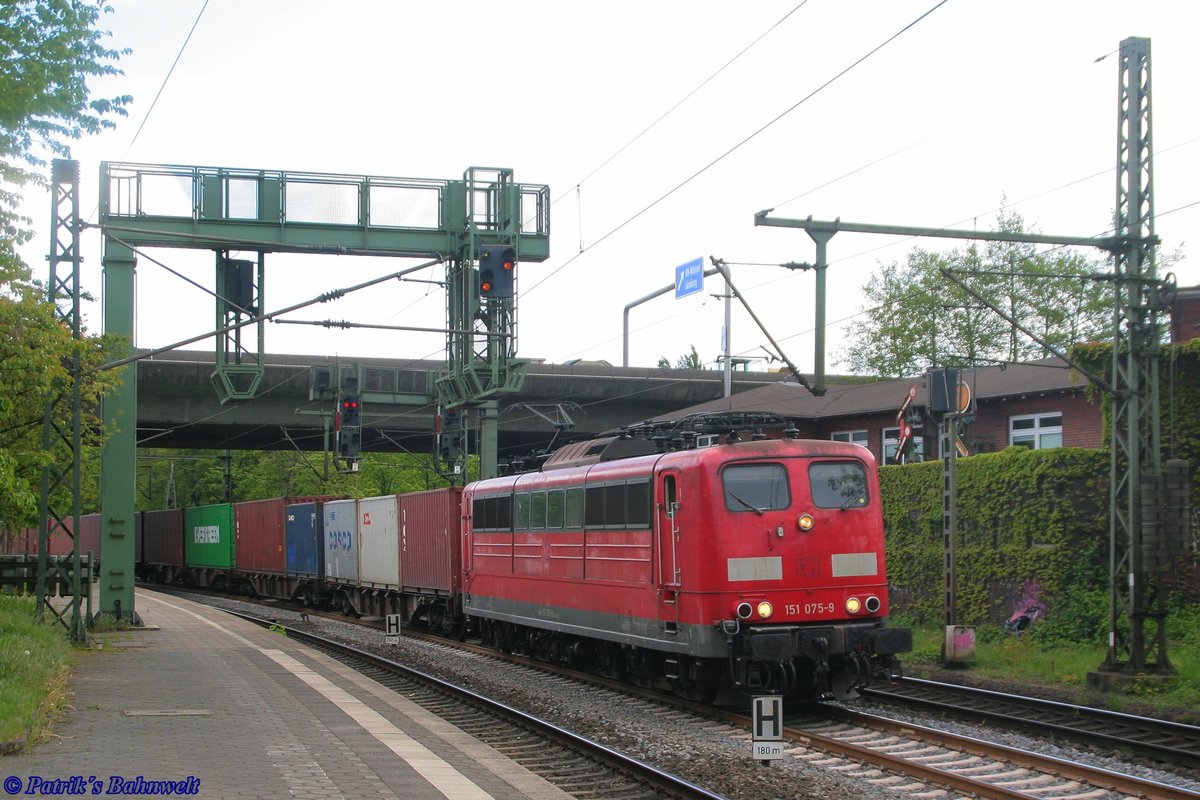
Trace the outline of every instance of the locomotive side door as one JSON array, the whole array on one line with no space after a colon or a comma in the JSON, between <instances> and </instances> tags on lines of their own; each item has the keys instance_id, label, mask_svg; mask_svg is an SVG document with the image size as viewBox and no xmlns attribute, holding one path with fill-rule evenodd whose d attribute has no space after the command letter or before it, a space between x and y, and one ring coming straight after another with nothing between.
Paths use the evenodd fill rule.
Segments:
<instances>
[{"instance_id":1,"label":"locomotive side door","mask_svg":"<svg viewBox=\"0 0 1200 800\"><path fill-rule=\"evenodd\" d=\"M678 553L680 542L679 513L680 507L679 489L680 475L676 469L656 474L655 534L657 555L655 577L658 587L660 617L666 625L667 632L674 632L678 621L678 593L681 581Z\"/></svg>"}]
</instances>

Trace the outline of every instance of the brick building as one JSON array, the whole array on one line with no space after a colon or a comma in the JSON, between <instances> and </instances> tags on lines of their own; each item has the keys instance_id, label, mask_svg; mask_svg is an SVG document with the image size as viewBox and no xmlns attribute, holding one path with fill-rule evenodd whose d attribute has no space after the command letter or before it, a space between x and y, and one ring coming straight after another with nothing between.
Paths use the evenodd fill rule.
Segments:
<instances>
[{"instance_id":1,"label":"brick building","mask_svg":"<svg viewBox=\"0 0 1200 800\"><path fill-rule=\"evenodd\" d=\"M1063 447L1102 448L1102 414L1099 393L1087 390L1088 380L1056 357L1023 363L961 369L961 382L969 388L971 402L963 420L962 441L968 453L991 452L1015 445L1040 449ZM907 461L939 459L938 416L930 413L930 388L938 373L928 373L917 378L841 384L832 381L825 396L815 397L799 384L785 381L756 388L726 398L691 407L674 415L721 411L772 411L792 421L803 438L834 439L860 444L870 449L880 463L896 463L896 450L903 421L913 425L914 443L908 452ZM1172 342L1185 342L1200 336L1200 286L1179 290L1171 315ZM916 390L903 418L898 415L911 390Z\"/></svg>"},{"instance_id":2,"label":"brick building","mask_svg":"<svg viewBox=\"0 0 1200 800\"><path fill-rule=\"evenodd\" d=\"M1014 444L1040 448L1060 446L1101 447L1101 412L1098 397L1088 398L1083 379L1061 360L1052 358L1028 363L963 369L960 381L970 389L971 405L964 419L963 443L971 453L996 451ZM686 413L725 411L751 411L774 412L794 422L802 438L833 439L859 444L869 448L881 463L894 463L901 426L900 410L912 388L916 392L903 418L913 425L915 452L910 452L909 461L938 458L937 422L929 412L931 374L911 379L897 379L857 385L831 384L823 397L815 397L796 382L771 384L687 409Z\"/></svg>"}]
</instances>

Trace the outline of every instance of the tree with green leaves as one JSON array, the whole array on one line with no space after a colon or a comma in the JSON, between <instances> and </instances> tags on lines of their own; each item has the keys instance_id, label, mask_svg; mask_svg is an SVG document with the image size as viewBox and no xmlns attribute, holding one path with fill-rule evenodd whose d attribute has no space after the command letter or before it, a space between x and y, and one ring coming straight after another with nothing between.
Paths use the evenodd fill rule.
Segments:
<instances>
[{"instance_id":1,"label":"tree with green leaves","mask_svg":"<svg viewBox=\"0 0 1200 800\"><path fill-rule=\"evenodd\" d=\"M144 449L138 453L138 510L154 510L168 507L168 498L173 497L176 506L183 507L225 502L226 469L233 489L232 502L283 497L320 496L368 497L421 491L448 486L449 482L435 471L429 458L411 454L372 452L364 458L360 473L340 473L333 470L325 455L319 452L277 451L235 451L226 456L217 451L196 450ZM477 459L473 459L469 468L474 475L477 471ZM168 492L169 482L173 482L173 492Z\"/></svg>"},{"instance_id":2,"label":"tree with green leaves","mask_svg":"<svg viewBox=\"0 0 1200 800\"><path fill-rule=\"evenodd\" d=\"M974 245L941 254L917 248L910 252L905 263L884 264L863 289L867 303L860 318L850 326L846 346L838 358L854 372L892 378L915 375L931 367L987 361L1026 361L1064 352L1071 344L1109 337L1112 314L1108 283L1095 278L1106 271L1103 259L1058 249L1040 253L1033 245L992 241L982 251ZM1009 210L998 215L999 231L1024 232L1024 220ZM977 294L977 298L946 275L947 271ZM1021 332L1022 328L1035 334L1041 343Z\"/></svg>"},{"instance_id":3,"label":"tree with green leaves","mask_svg":"<svg viewBox=\"0 0 1200 800\"><path fill-rule=\"evenodd\" d=\"M691 345L690 353L681 356L677 359L674 365L674 369L687 369L700 370L705 368L704 363L697 351L695 346ZM661 369L669 369L673 367L667 358L665 356L658 358L657 367Z\"/></svg>"},{"instance_id":4,"label":"tree with green leaves","mask_svg":"<svg viewBox=\"0 0 1200 800\"><path fill-rule=\"evenodd\" d=\"M109 358L110 342L93 336L76 342L61 321L52 301L20 257L17 248L31 239L33 222L19 213L20 190L30 186L48 186L47 169L50 157L70 157L69 142L113 126L112 115L123 115L130 98L92 99L86 82L93 77L120 74L115 64L123 53L103 46L108 33L94 27L108 6L89 0L7 0L0 4L0 149L0 425L0 529L36 525L41 470L46 463L69 461L72 455L61 451L46 452L43 443L44 404L62 395L72 379L67 365L78 351L81 364L81 393L85 406L84 439L94 445L104 436L93 410L116 378L96 368ZM59 430L70 430L68 403L56 405Z\"/></svg>"},{"instance_id":5,"label":"tree with green leaves","mask_svg":"<svg viewBox=\"0 0 1200 800\"><path fill-rule=\"evenodd\" d=\"M92 99L88 87L89 78L122 74L115 64L125 52L103 46L109 33L95 28L102 14L112 11L106 4L92 0L6 0L0 4L0 47L4 48L0 64L0 231L3 247L0 258L10 270L20 264L15 247L29 240L31 220L18 214L19 190L29 185L46 186L48 159L54 157L70 158L69 142L114 126L112 115L125 116L130 96Z\"/></svg>"}]
</instances>

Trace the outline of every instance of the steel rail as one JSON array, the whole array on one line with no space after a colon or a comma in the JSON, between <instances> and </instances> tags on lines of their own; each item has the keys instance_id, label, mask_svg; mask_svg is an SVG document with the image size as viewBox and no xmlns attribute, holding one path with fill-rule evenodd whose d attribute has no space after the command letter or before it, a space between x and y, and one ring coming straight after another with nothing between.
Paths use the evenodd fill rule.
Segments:
<instances>
[{"instance_id":1,"label":"steel rail","mask_svg":"<svg viewBox=\"0 0 1200 800\"><path fill-rule=\"evenodd\" d=\"M1042 773L1078 781L1108 790L1151 800L1196 800L1200 794L1190 790L1102 768L1019 749L905 722L888 719L877 715L840 708L831 710L835 718L892 734L922 741L970 754L994 759ZM970 790L982 797L1034 797L1025 793L1003 794L1009 790L984 783L987 787ZM875 753L875 757L889 764L889 769L908 772L908 766L903 757ZM863 749L856 745L841 743L853 752ZM905 762L905 767L896 767L895 761ZM948 775L954 773L938 770Z\"/></svg>"},{"instance_id":2,"label":"steel rail","mask_svg":"<svg viewBox=\"0 0 1200 800\"><path fill-rule=\"evenodd\" d=\"M893 688L868 689L862 694L878 701L946 711L959 716L967 715L1017 728L1060 734L1074 740L1104 745L1151 756L1168 763L1200 769L1200 727L1183 723L1050 700L1009 694L979 688L906 677L898 680Z\"/></svg>"}]
</instances>

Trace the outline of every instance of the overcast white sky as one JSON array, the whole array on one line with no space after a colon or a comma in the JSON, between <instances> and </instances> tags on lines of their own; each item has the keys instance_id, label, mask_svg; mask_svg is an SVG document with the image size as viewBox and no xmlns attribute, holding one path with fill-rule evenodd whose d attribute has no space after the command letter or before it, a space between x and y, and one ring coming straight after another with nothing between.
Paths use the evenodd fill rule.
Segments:
<instances>
[{"instance_id":1,"label":"overcast white sky","mask_svg":"<svg viewBox=\"0 0 1200 800\"><path fill-rule=\"evenodd\" d=\"M553 199L550 260L519 266L519 355L556 362L579 358L621 363L623 306L673 281L675 265L710 254L734 263L733 278L790 357L806 372L813 367L813 275L748 264L814 260L814 246L804 231L754 227L754 212L885 224L990 228L1003 199L1040 232L1094 237L1111 228L1115 197L1118 43L1131 35L1151 38L1156 229L1168 251L1183 246L1186 260L1173 268L1181 286L1200 284L1195 234L1200 224L1199 4L1170 0L951 0L818 92L819 88L935 6L938 0L768 0L757 2L408 2L381 0L112 0L111 45L134 50L120 62L126 76L94 84L94 96L133 94L132 113L111 132L78 143L84 214L94 222L99 164L104 160L458 180L470 166L513 168L517 182L549 184ZM721 285L710 277L703 293L677 301L670 294L633 310L630 364L645 367L695 348L710 363L721 352ZM829 245L829 367L834 370L843 322L862 310L861 288L880 264L902 259L915 244L942 249L958 244L841 233ZM144 259L138 265L138 346L155 348L213 329L211 298ZM441 358L442 335L267 325L267 351L352 357ZM276 309L401 268L409 262L348 257L269 255L265 308ZM391 283L358 296L300 311L294 318L442 327L444 294L431 283ZM25 209L40 231L22 254L41 273L48 248L49 194L29 191ZM213 256L180 250L153 250L151 256L211 287ZM765 339L740 309L734 309L733 353L760 356ZM84 237L84 289L100 295L100 239L93 229ZM597 172L599 166L695 89L688 99ZM171 77L162 84L199 14L200 20ZM88 325L100 328L99 307L91 307Z\"/></svg>"}]
</instances>

